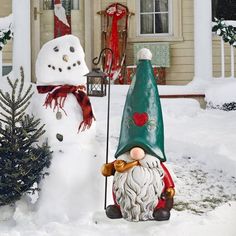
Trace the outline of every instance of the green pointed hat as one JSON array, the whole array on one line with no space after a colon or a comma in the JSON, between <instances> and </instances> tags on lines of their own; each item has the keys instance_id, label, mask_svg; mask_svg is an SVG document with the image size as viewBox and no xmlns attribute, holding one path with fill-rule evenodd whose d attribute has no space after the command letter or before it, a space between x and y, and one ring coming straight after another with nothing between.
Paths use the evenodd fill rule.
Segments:
<instances>
[{"instance_id":1,"label":"green pointed hat","mask_svg":"<svg viewBox=\"0 0 236 236\"><path fill-rule=\"evenodd\" d=\"M148 49L144 48L138 52L138 61L136 73L133 78L127 95L122 118L119 142L117 150L115 154L116 158L122 154L137 146L142 148L147 153L156 157L161 161L166 161L164 150L164 131L162 113L159 95L156 82L153 71L151 60L152 54Z\"/></svg>"}]
</instances>

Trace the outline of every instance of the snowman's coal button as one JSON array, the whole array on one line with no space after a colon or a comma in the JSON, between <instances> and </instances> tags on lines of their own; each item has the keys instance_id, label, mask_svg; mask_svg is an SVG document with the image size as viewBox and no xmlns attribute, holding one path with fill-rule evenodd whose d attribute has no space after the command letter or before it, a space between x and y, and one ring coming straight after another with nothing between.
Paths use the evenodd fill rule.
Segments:
<instances>
[{"instance_id":1,"label":"snowman's coal button","mask_svg":"<svg viewBox=\"0 0 236 236\"><path fill-rule=\"evenodd\" d=\"M63 135L62 135L58 133L57 132L56 137L58 140L58 141L62 142L63 140Z\"/></svg>"},{"instance_id":2,"label":"snowman's coal button","mask_svg":"<svg viewBox=\"0 0 236 236\"><path fill-rule=\"evenodd\" d=\"M72 68L69 66L66 68L69 70Z\"/></svg>"},{"instance_id":3,"label":"snowman's coal button","mask_svg":"<svg viewBox=\"0 0 236 236\"><path fill-rule=\"evenodd\" d=\"M52 66L52 69L55 70L55 66Z\"/></svg>"},{"instance_id":4,"label":"snowman's coal button","mask_svg":"<svg viewBox=\"0 0 236 236\"><path fill-rule=\"evenodd\" d=\"M59 110L56 114L56 119L58 120L62 119L62 114Z\"/></svg>"},{"instance_id":5,"label":"snowman's coal button","mask_svg":"<svg viewBox=\"0 0 236 236\"><path fill-rule=\"evenodd\" d=\"M62 69L60 68L58 68L59 72L62 72Z\"/></svg>"},{"instance_id":6,"label":"snowman's coal button","mask_svg":"<svg viewBox=\"0 0 236 236\"><path fill-rule=\"evenodd\" d=\"M76 63L74 63L73 65L75 68L76 64Z\"/></svg>"},{"instance_id":7,"label":"snowman's coal button","mask_svg":"<svg viewBox=\"0 0 236 236\"><path fill-rule=\"evenodd\" d=\"M49 68L51 68L51 65L48 65Z\"/></svg>"}]
</instances>

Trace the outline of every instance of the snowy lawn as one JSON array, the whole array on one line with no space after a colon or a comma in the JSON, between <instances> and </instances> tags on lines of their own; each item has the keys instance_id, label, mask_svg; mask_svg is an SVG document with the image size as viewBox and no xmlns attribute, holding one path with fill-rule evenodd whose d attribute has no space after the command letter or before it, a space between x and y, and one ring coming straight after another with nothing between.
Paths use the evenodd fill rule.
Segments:
<instances>
[{"instance_id":1,"label":"snowy lawn","mask_svg":"<svg viewBox=\"0 0 236 236\"><path fill-rule=\"evenodd\" d=\"M24 200L17 202L15 211L8 207L0 207L0 236L49 236L120 235L155 235L162 236L166 235L185 236L222 236L236 236L236 230L236 149L236 111L227 112L219 110L202 110L196 100L186 99L161 99L165 129L165 146L167 158L167 166L172 170L176 188L175 206L171 213L171 219L166 222L157 222L153 221L133 223L122 219L112 220L107 218L102 207L104 202L98 202L98 195L102 195L104 187L98 167L96 173L91 173L93 177L84 180L88 186L97 181L100 192L94 192L93 201L99 206L93 211L76 213L74 204L68 204L68 212L73 212L73 217L65 215L53 218L45 213L39 215L40 204L36 207L28 203ZM128 86L112 86L111 93L110 138L109 161L113 160L114 155L118 141L121 117ZM107 97L103 98L91 98L96 113L97 127L96 138L99 148L90 147L90 151L85 149L89 157L95 148L96 158L99 165L105 162L106 123L107 107ZM54 157L59 156L65 160L61 163L68 173L72 171L73 165L68 164L70 153L76 153L76 147L73 143L61 153L54 152ZM58 209L48 209L48 211L60 212L61 193L55 201ZM73 197L78 200L78 205L84 206L89 205L91 200L81 202L80 194ZM108 194L108 204L112 204L111 193L111 179L109 179ZM51 180L55 187L55 191L58 191L58 179ZM46 205L50 206L52 199L48 197ZM64 191L71 191L65 187ZM70 186L77 183L73 182Z\"/></svg>"}]
</instances>

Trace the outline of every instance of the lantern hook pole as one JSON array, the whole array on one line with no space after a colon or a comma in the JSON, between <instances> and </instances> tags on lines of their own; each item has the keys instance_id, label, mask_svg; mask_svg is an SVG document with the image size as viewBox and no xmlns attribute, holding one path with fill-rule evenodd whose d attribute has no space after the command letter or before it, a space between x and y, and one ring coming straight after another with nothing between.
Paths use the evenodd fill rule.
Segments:
<instances>
[{"instance_id":1,"label":"lantern hook pole","mask_svg":"<svg viewBox=\"0 0 236 236\"><path fill-rule=\"evenodd\" d=\"M112 70L113 59L114 55L113 57L113 53L112 49L108 48L103 48L98 57L95 57L92 61L92 62L94 65L98 65L99 64L104 53L104 52L108 50L108 52L109 50L112 56L111 57L111 61L109 66L108 75L109 76L110 76L111 68Z\"/></svg>"},{"instance_id":2,"label":"lantern hook pole","mask_svg":"<svg viewBox=\"0 0 236 236\"><path fill-rule=\"evenodd\" d=\"M99 57L95 57L92 62L93 62L94 65L98 65L100 63L102 56L103 55L105 51L109 51L111 54L111 58L107 75L108 77L108 100L107 117L107 131L106 148L106 164L108 163L108 159L109 145L109 129L110 123L109 125L110 117L110 80L111 72L113 61L113 57L114 57L112 49L108 48L104 48L100 53ZM105 177L105 193L104 204L104 208L106 211L107 199L107 177Z\"/></svg>"}]
</instances>

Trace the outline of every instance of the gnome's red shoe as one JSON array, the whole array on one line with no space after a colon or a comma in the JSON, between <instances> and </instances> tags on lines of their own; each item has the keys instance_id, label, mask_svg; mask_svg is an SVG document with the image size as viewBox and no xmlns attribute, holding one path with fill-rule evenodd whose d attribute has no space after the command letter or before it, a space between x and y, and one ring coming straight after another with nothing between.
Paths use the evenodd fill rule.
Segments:
<instances>
[{"instance_id":1,"label":"gnome's red shoe","mask_svg":"<svg viewBox=\"0 0 236 236\"><path fill-rule=\"evenodd\" d=\"M156 209L153 214L154 220L161 221L169 220L170 216L170 211L164 208L159 208L161 209Z\"/></svg>"},{"instance_id":2,"label":"gnome's red shoe","mask_svg":"<svg viewBox=\"0 0 236 236\"><path fill-rule=\"evenodd\" d=\"M154 220L161 221L169 220L170 216L170 211L173 207L174 200L173 197L169 197L167 196L168 194L164 191L162 194L162 195L156 208L153 213Z\"/></svg>"},{"instance_id":3,"label":"gnome's red shoe","mask_svg":"<svg viewBox=\"0 0 236 236\"><path fill-rule=\"evenodd\" d=\"M122 215L120 209L117 205L109 205L106 209L106 214L108 218L113 219L117 219L122 218Z\"/></svg>"}]
</instances>

